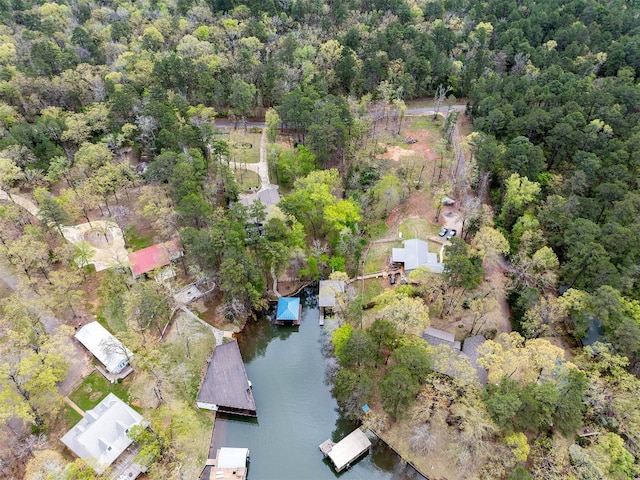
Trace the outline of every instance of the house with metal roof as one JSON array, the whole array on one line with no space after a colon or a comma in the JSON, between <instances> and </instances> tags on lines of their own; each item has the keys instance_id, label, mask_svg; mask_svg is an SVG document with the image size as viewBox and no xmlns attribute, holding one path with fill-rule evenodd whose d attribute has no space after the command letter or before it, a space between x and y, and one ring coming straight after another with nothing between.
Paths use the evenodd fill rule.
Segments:
<instances>
[{"instance_id":1,"label":"house with metal roof","mask_svg":"<svg viewBox=\"0 0 640 480\"><path fill-rule=\"evenodd\" d=\"M439 262L437 254L429 252L428 242L418 239L410 239L403 242L404 248L393 248L391 259L392 263L403 264L406 275L419 267L424 267L436 273L442 273L444 269L443 263Z\"/></svg>"},{"instance_id":2,"label":"house with metal roof","mask_svg":"<svg viewBox=\"0 0 640 480\"><path fill-rule=\"evenodd\" d=\"M269 187L262 189L257 192L244 195L242 195L240 199L240 203L249 208L255 201L261 202L267 209L272 205L277 205L280 200L280 196L277 185L270 185Z\"/></svg>"},{"instance_id":3,"label":"house with metal roof","mask_svg":"<svg viewBox=\"0 0 640 480\"><path fill-rule=\"evenodd\" d=\"M131 428L136 425L142 425L146 426L148 422L144 421L141 415L111 392L94 408L85 412L84 418L62 437L61 441L76 455L92 467L98 474L102 473L117 460L120 455L130 446L133 441L128 435Z\"/></svg>"},{"instance_id":4,"label":"house with metal roof","mask_svg":"<svg viewBox=\"0 0 640 480\"><path fill-rule=\"evenodd\" d=\"M116 338L99 323L95 321L82 326L76 333L75 338L95 356L110 374L119 374L128 366L133 354Z\"/></svg>"},{"instance_id":5,"label":"house with metal roof","mask_svg":"<svg viewBox=\"0 0 640 480\"><path fill-rule=\"evenodd\" d=\"M183 250L178 239L175 239L170 241L154 245L129 254L128 257L132 272L134 277L138 277L154 270L168 265L172 262L183 256Z\"/></svg>"},{"instance_id":6,"label":"house with metal roof","mask_svg":"<svg viewBox=\"0 0 640 480\"><path fill-rule=\"evenodd\" d=\"M487 370L478 363L479 354L477 348L486 341L485 337L481 335L477 335L465 338L462 343L460 341L456 341L452 333L430 327L428 327L420 336L440 354L446 354L446 361L435 361L433 366L434 370L459 380L467 380L471 378L468 374L469 366L473 367L476 375L472 375L474 384L478 381L480 385L487 385Z\"/></svg>"},{"instance_id":7,"label":"house with metal roof","mask_svg":"<svg viewBox=\"0 0 640 480\"><path fill-rule=\"evenodd\" d=\"M301 312L302 308L300 298L296 297L280 297L278 300L275 324L278 325L292 325L296 326L301 324Z\"/></svg>"},{"instance_id":8,"label":"house with metal roof","mask_svg":"<svg viewBox=\"0 0 640 480\"><path fill-rule=\"evenodd\" d=\"M479 354L478 349L486 340L484 336L480 335L477 335L468 337L463 340L462 353L468 357L472 365L476 371L480 382L483 386L487 384L488 374L487 370L478 363Z\"/></svg>"},{"instance_id":9,"label":"house with metal roof","mask_svg":"<svg viewBox=\"0 0 640 480\"><path fill-rule=\"evenodd\" d=\"M198 408L245 416L256 416L256 405L252 394L251 385L248 379L237 341L233 340L216 346L210 360L196 400Z\"/></svg>"}]
</instances>

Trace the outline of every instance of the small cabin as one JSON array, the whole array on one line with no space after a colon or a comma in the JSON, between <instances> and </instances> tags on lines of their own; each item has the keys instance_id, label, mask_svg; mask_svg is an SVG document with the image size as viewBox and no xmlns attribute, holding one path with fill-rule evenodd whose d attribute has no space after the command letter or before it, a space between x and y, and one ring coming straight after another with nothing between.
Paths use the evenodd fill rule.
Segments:
<instances>
[{"instance_id":1,"label":"small cabin","mask_svg":"<svg viewBox=\"0 0 640 480\"><path fill-rule=\"evenodd\" d=\"M185 255L178 239L175 239L170 241L148 247L129 254L129 262L134 278L147 274L152 271L169 265L174 261Z\"/></svg>"},{"instance_id":2,"label":"small cabin","mask_svg":"<svg viewBox=\"0 0 640 480\"><path fill-rule=\"evenodd\" d=\"M301 312L302 308L300 298L296 297L280 297L278 301L277 308L276 319L274 323L277 325L286 325L299 326L301 323Z\"/></svg>"},{"instance_id":3,"label":"small cabin","mask_svg":"<svg viewBox=\"0 0 640 480\"><path fill-rule=\"evenodd\" d=\"M82 327L76 332L75 337L100 363L102 367L97 369L113 383L119 379L127 376L132 370L129 363L133 356L133 353L99 323L95 321L87 324Z\"/></svg>"}]
</instances>

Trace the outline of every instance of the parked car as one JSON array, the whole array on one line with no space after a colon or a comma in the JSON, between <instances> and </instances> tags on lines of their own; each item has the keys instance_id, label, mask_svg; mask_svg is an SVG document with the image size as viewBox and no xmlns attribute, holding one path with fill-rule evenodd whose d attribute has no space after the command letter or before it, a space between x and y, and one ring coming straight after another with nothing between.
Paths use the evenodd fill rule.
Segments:
<instances>
[{"instance_id":1,"label":"parked car","mask_svg":"<svg viewBox=\"0 0 640 480\"><path fill-rule=\"evenodd\" d=\"M445 237L445 234L446 236L449 230L446 227L442 227L438 234L441 237Z\"/></svg>"},{"instance_id":2,"label":"parked car","mask_svg":"<svg viewBox=\"0 0 640 480\"><path fill-rule=\"evenodd\" d=\"M451 240L457 233L458 232L454 229L451 229L447 235L446 238L447 240Z\"/></svg>"}]
</instances>

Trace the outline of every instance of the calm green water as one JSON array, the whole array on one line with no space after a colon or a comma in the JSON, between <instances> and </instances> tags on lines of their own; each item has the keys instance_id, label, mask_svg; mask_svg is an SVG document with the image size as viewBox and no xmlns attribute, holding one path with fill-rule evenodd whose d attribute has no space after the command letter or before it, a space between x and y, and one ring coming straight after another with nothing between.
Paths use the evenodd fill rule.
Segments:
<instances>
[{"instance_id":1,"label":"calm green water","mask_svg":"<svg viewBox=\"0 0 640 480\"><path fill-rule=\"evenodd\" d=\"M301 327L276 327L266 318L249 323L238 339L249 379L252 383L258 415L257 420L218 415L215 425L215 447L246 447L250 449L251 459L248 480L320 480L340 477L345 480L375 480L380 479L409 480L424 479L417 472L402 462L398 456L381 442L376 442L371 452L364 457L348 470L336 475L328 459L324 459L317 446L329 437L338 442L356 427L340 417L336 401L332 398L326 372L329 360L323 351L323 328L318 325L318 311L315 295L303 296L303 317Z\"/></svg>"}]
</instances>

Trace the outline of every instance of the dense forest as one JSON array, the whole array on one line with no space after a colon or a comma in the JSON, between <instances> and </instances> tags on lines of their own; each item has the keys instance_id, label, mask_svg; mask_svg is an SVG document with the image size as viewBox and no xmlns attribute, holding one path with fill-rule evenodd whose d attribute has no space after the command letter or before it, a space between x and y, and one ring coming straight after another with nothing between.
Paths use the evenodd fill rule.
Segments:
<instances>
[{"instance_id":1,"label":"dense forest","mask_svg":"<svg viewBox=\"0 0 640 480\"><path fill-rule=\"evenodd\" d=\"M45 332L31 303L45 305L70 326L86 312L94 313L130 342L160 404L152 421L155 433L143 437L149 462L160 459L150 478L177 478L180 465L190 462L184 440L198 420L192 410L200 367L184 368L190 385L173 385L166 372L174 351L161 345L161 332L174 307L154 281L132 280L122 268L99 274L83 267L90 253L82 244L72 249L62 240L63 226L107 217L128 228L124 204L162 241L178 237L186 252L180 274L213 290L221 318L238 327L267 305L268 288L282 275L308 281L329 278L347 279L360 273L367 244L384 230L387 217L420 189L438 206L445 195L479 199L460 206L464 229L446 248L444 275L416 272L407 284L365 300L363 291L344 298L344 324L337 326L332 341L339 366L334 377L334 393L347 413L356 417L363 402L374 405L373 425L379 432L398 424L408 425L411 456L439 455L452 461L447 478L585 478L638 478L640 449L640 193L640 3L621 0L508 0L485 2L473 0L292 0L64 1L0 0L0 189L8 193L0 209L0 256L19 276L19 289L2 301L1 419L22 418L38 435L59 427L57 385L68 374L62 347L73 329ZM450 159L455 116L447 108L463 102L472 131L461 139L468 167L456 177L421 184L412 165L389 166L378 157L383 132L400 133L412 100L428 98L443 142L435 150ZM469 334L484 334L480 363L489 371L488 387L442 374L443 362L465 371L446 351L429 349L417 335L426 326L466 312L475 315ZM269 169L284 196L276 209L237 202L243 189L233 171L241 158L224 129L260 133L266 131ZM486 306L479 289L494 257L503 255L513 332L475 328ZM54 477L36 477L38 462L46 465L35 438L13 429L10 455L32 466L31 478L93 478L87 467L75 461ZM37 204L37 219L16 205L12 195L26 195ZM7 459L1 467L8 477L21 469ZM585 341L596 331L600 342Z\"/></svg>"}]
</instances>

